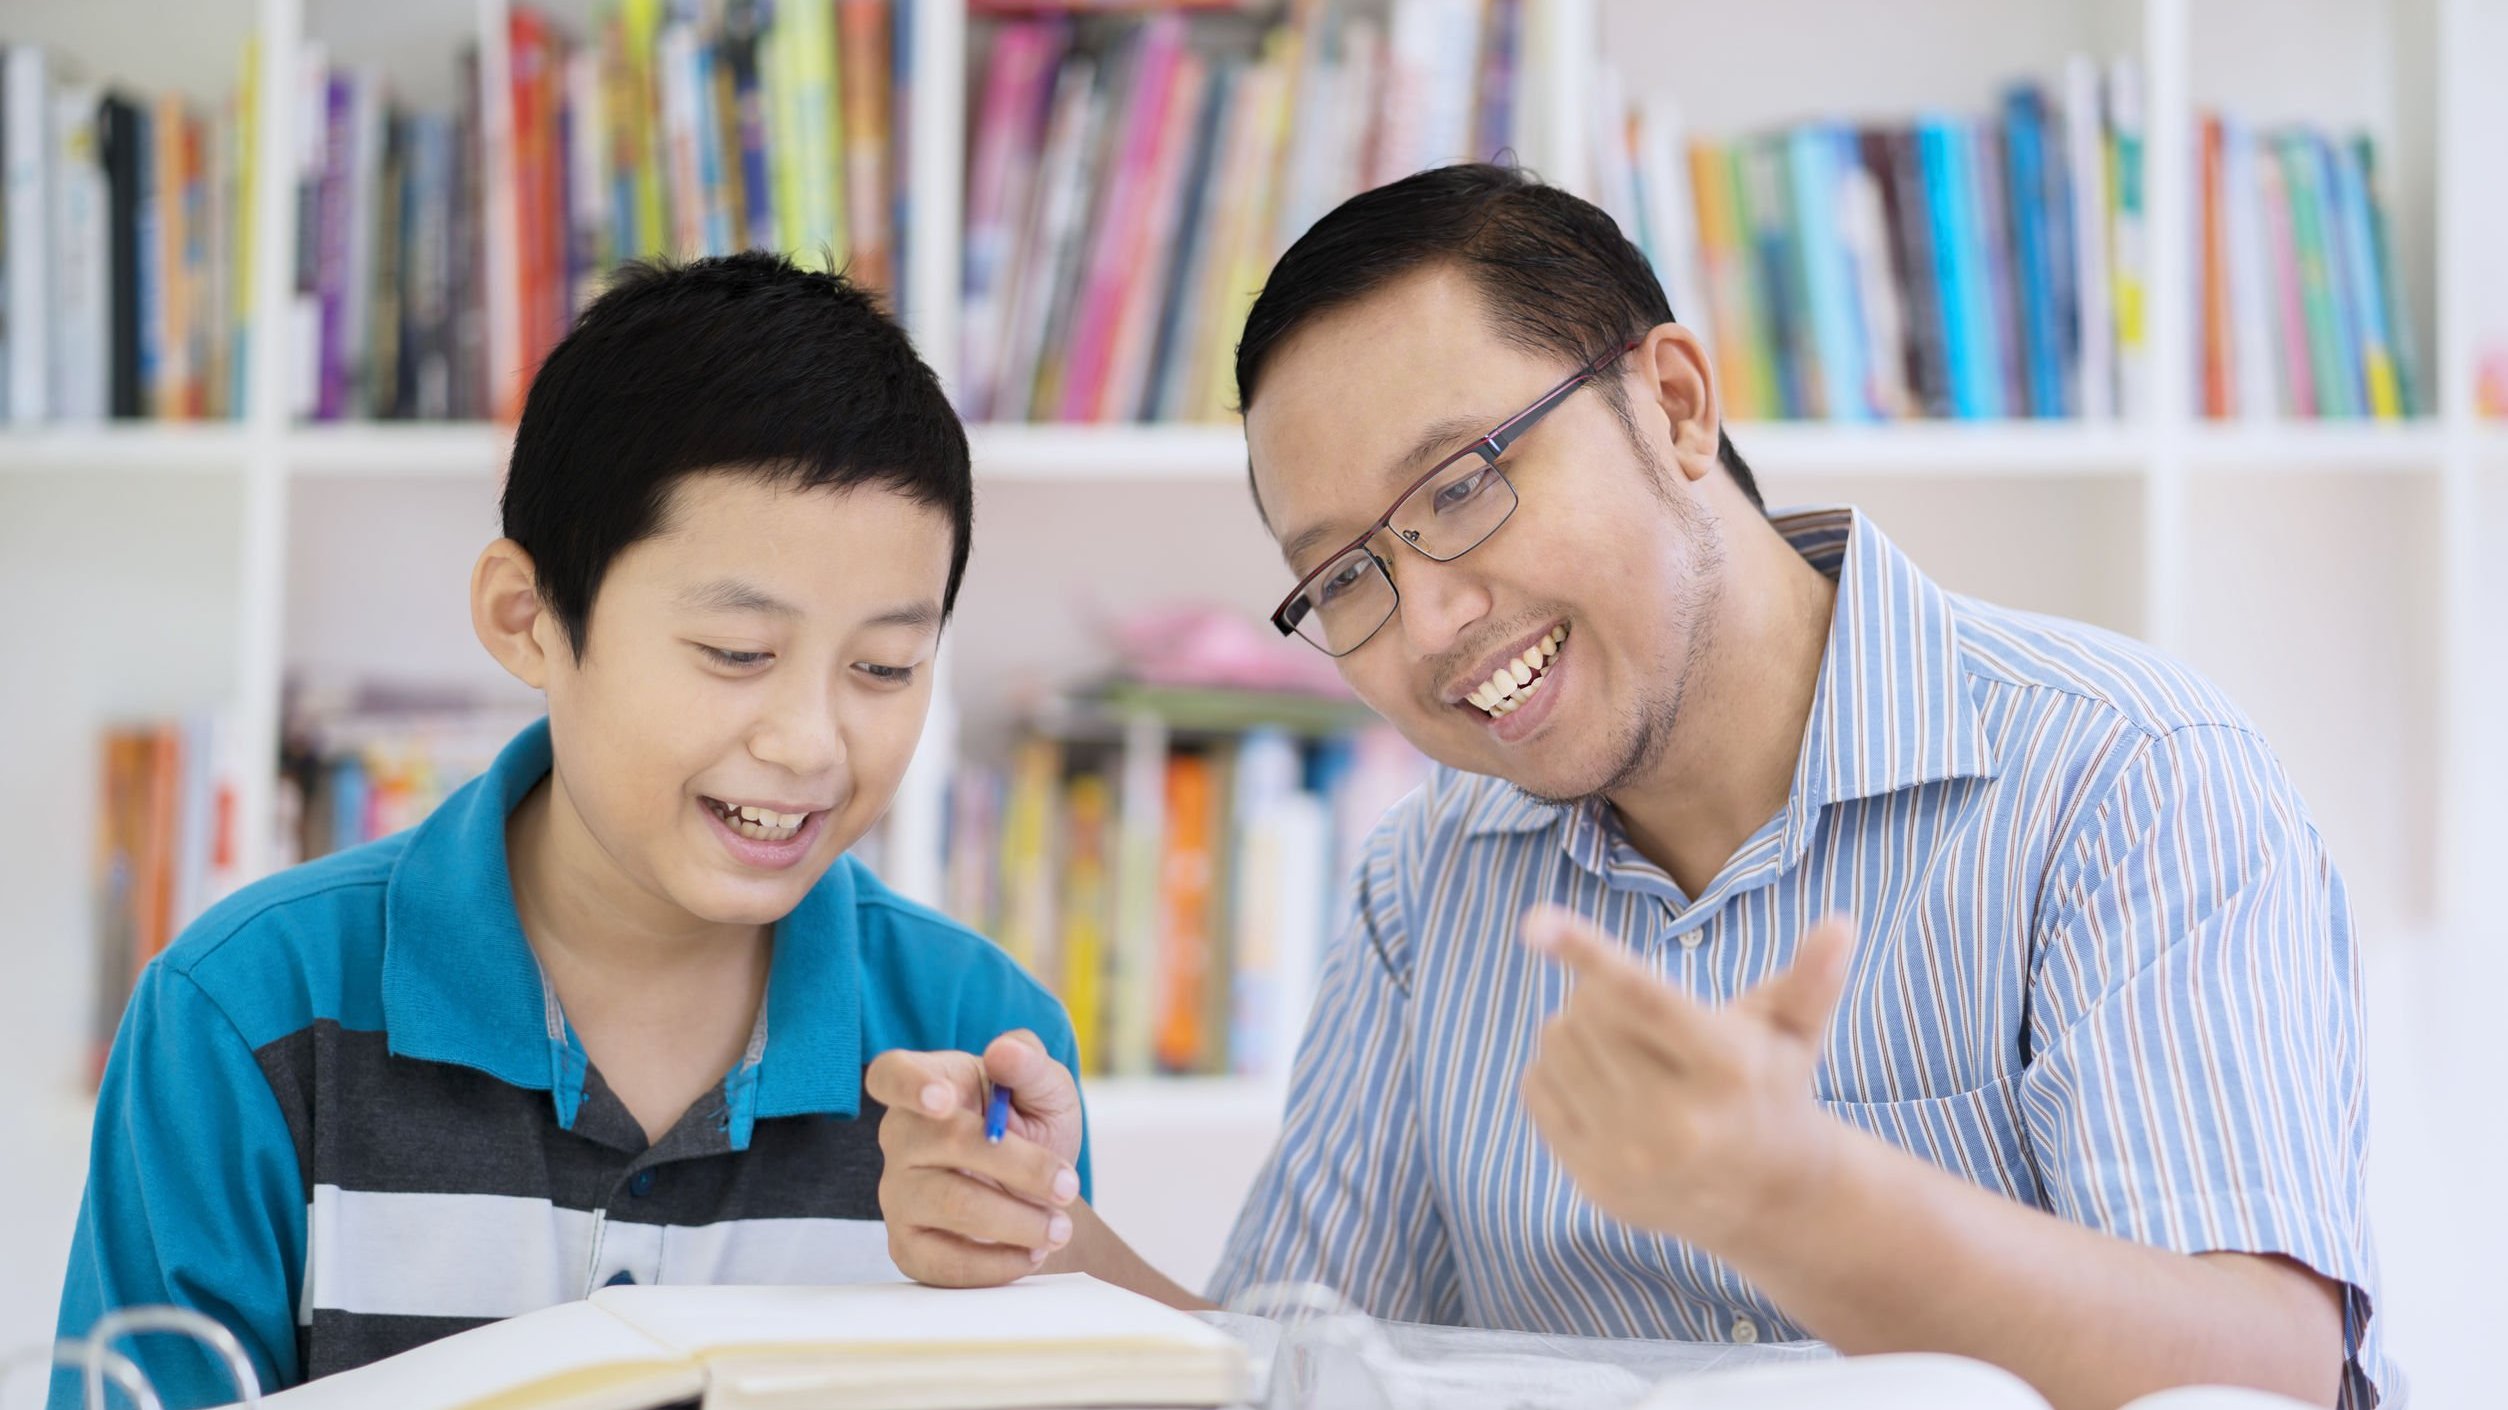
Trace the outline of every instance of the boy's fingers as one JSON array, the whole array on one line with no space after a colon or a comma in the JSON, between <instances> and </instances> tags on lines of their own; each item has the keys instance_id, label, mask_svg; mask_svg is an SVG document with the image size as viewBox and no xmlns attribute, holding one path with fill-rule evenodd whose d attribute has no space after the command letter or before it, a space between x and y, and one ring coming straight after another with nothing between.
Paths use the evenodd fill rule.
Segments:
<instances>
[{"instance_id":1,"label":"boy's fingers","mask_svg":"<svg viewBox=\"0 0 2508 1410\"><path fill-rule=\"evenodd\" d=\"M883 1213L890 1218L975 1241L1016 1247L1021 1251L1058 1248L1069 1241L1073 1226L1069 1215L1059 1210L1043 1209L961 1172L927 1167L898 1172L892 1192L883 1192Z\"/></svg>"},{"instance_id":2,"label":"boy's fingers","mask_svg":"<svg viewBox=\"0 0 2508 1410\"><path fill-rule=\"evenodd\" d=\"M1023 1029L1004 1034L987 1046L983 1056L984 1071L993 1082L1011 1089L1015 1106L1024 1114L1041 1117L1056 1117L1078 1110L1078 1092L1071 1073L1049 1055L1035 1033Z\"/></svg>"},{"instance_id":3,"label":"boy's fingers","mask_svg":"<svg viewBox=\"0 0 2508 1410\"><path fill-rule=\"evenodd\" d=\"M980 1061L971 1054L951 1052L921 1052L899 1049L878 1054L864 1074L864 1092L887 1108L937 1117L954 1110L978 1110L983 1102L983 1071Z\"/></svg>"},{"instance_id":4,"label":"boy's fingers","mask_svg":"<svg viewBox=\"0 0 2508 1410\"><path fill-rule=\"evenodd\" d=\"M970 1109L933 1119L906 1112L907 1121L893 1129L887 1122L899 1114L892 1110L881 1126L882 1155L891 1168L919 1167L968 1172L988 1178L1011 1195L1046 1209L1060 1208L1076 1198L1080 1190L1076 1170L1050 1148L1012 1132L996 1144L985 1139L982 1117Z\"/></svg>"},{"instance_id":5,"label":"boy's fingers","mask_svg":"<svg viewBox=\"0 0 2508 1410\"><path fill-rule=\"evenodd\" d=\"M1040 1263L1031 1249L1007 1245L977 1244L942 1231L890 1224L891 1257L903 1271L921 1283L942 1287L965 1288L1003 1286L1036 1271Z\"/></svg>"}]
</instances>

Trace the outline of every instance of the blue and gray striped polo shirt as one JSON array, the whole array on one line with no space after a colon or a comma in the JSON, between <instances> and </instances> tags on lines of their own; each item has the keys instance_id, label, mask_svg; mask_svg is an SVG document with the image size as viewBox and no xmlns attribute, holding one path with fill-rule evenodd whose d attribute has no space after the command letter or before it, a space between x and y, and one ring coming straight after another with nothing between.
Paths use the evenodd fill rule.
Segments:
<instances>
[{"instance_id":1,"label":"blue and gray striped polo shirt","mask_svg":"<svg viewBox=\"0 0 2508 1410\"><path fill-rule=\"evenodd\" d=\"M1279 1279L1319 1279L1378 1316L1569 1334L1748 1341L1806 1334L1734 1270L1694 1246L1614 1222L1581 1197L1535 1132L1517 1093L1541 1026L1566 997L1567 975L1517 942L1519 917L1545 901L1587 915L1670 983L1712 1002L1726 1002L1790 964L1799 937L1824 914L1844 910L1861 924L1815 1086L1830 1113L2012 1200L2163 1250L2283 1254L2347 1286L2343 1406L2363 1410L2397 1383L2385 1357L2364 1191L2366 1136L2357 955L2344 885L2291 781L2253 725L2214 686L2136 643L2088 627L1998 608L1940 589L1860 514L1826 510L1777 520L1793 548L1838 583L1832 627L1788 800L1694 898L1632 847L1603 803L1549 807L1494 779L1440 770L1374 833L1358 878L1358 916L1325 960L1316 1007L1294 1069L1285 1132L1230 1241L1213 1295Z\"/></svg>"},{"instance_id":2,"label":"blue and gray striped polo shirt","mask_svg":"<svg viewBox=\"0 0 2508 1410\"><path fill-rule=\"evenodd\" d=\"M877 1204L879 1107L860 1090L866 1061L888 1048L977 1050L1008 1029L1032 1028L1061 1063L1076 1067L1072 1029L1059 1003L986 939L889 891L852 857L842 858L776 928L767 994L742 1062L653 1144L588 1060L520 930L506 867L505 818L552 767L545 721L510 742L493 766L412 831L275 875L218 904L142 974L115 1041L99 1093L89 1176L65 1285L60 1332L80 1335L104 1308L166 1301L202 1310L238 1333L268 1386L285 1386L369 1362L453 1332L583 1296L606 1283L829 1283L897 1278ZM223 1374L169 1338L131 1343L171 1407L225 1402ZM64 1377L53 1404L77 1403Z\"/></svg>"}]
</instances>

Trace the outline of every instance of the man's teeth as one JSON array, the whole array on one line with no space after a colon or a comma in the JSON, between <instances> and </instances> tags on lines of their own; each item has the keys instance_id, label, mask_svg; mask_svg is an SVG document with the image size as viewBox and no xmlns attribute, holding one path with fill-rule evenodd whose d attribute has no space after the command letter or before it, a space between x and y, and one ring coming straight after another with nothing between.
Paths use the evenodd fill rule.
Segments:
<instances>
[{"instance_id":1,"label":"man's teeth","mask_svg":"<svg viewBox=\"0 0 2508 1410\"><path fill-rule=\"evenodd\" d=\"M767 841L785 841L795 835L810 815L806 813L788 814L747 805L731 805L717 802L713 804L718 815L735 831L754 840Z\"/></svg>"},{"instance_id":2,"label":"man's teeth","mask_svg":"<svg viewBox=\"0 0 2508 1410\"><path fill-rule=\"evenodd\" d=\"M1518 658L1498 668L1488 680L1467 697L1468 702L1495 718L1500 718L1518 708L1547 680L1544 671L1560 650L1568 634L1567 626L1562 625Z\"/></svg>"}]
</instances>

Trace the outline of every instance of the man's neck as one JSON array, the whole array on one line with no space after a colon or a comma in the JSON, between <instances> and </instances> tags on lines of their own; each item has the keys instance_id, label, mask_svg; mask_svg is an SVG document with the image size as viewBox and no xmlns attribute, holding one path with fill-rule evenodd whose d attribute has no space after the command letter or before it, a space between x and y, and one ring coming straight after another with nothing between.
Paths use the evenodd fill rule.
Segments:
<instances>
[{"instance_id":1,"label":"man's neck","mask_svg":"<svg viewBox=\"0 0 2508 1410\"><path fill-rule=\"evenodd\" d=\"M1685 685L1676 727L1661 758L1643 780L1610 796L1622 829L1639 853L1663 868L1689 896L1700 896L1739 848L1786 805L1797 769L1834 615L1836 584L1797 553L1773 525L1764 524L1733 534L1733 573L1717 607L1712 639Z\"/></svg>"}]
</instances>

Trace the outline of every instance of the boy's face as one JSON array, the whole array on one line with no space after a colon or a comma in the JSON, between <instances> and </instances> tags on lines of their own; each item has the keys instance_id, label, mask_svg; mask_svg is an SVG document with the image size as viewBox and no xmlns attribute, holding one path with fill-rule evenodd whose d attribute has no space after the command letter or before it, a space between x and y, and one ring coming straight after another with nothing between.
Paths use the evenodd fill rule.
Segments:
<instances>
[{"instance_id":1,"label":"boy's face","mask_svg":"<svg viewBox=\"0 0 2508 1410\"><path fill-rule=\"evenodd\" d=\"M619 554L599 587L580 661L557 641L554 619L541 618L550 666L546 688L559 786L590 840L629 881L701 921L729 925L769 925L790 912L836 858L873 824L893 796L925 722L954 536L947 516L882 486L833 491L784 488L735 471L690 475L675 488L656 533Z\"/></svg>"}]
</instances>

